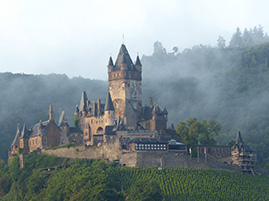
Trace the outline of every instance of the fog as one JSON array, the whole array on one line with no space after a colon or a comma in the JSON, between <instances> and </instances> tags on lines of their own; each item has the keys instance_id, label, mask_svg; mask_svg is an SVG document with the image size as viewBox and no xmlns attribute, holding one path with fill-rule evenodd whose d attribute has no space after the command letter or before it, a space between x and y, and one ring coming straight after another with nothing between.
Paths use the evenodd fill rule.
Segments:
<instances>
[{"instance_id":1,"label":"fog","mask_svg":"<svg viewBox=\"0 0 269 201\"><path fill-rule=\"evenodd\" d=\"M230 0L221 2L210 0L195 1L171 0L169 2L160 0L154 1L131 0L125 1L121 0L61 1L39 1L27 0L17 1L6 1L2 0L0 4L0 72L15 72L33 74L66 73L69 77L80 76L87 78L107 80L106 67L110 54L115 57L122 41L126 44L133 59L137 55L149 55L153 52L152 44L159 39L169 51L176 46L182 51L195 45L201 44L214 46L220 34L228 41L237 27L248 28L261 24L265 31L269 31L269 23L266 17L268 1L248 1L242 0L234 1Z\"/></svg>"}]
</instances>

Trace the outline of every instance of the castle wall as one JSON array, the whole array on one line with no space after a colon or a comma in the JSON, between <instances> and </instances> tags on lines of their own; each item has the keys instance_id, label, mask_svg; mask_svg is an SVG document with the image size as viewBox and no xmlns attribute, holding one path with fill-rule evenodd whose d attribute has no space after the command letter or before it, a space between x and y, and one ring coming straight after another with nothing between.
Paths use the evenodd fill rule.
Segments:
<instances>
[{"instance_id":1,"label":"castle wall","mask_svg":"<svg viewBox=\"0 0 269 201\"><path fill-rule=\"evenodd\" d=\"M120 160L120 164L123 165L134 167L134 166L139 167L179 167L186 168L190 167L195 168L210 168L210 166L204 161L197 162L199 161L190 157L186 155L178 153L166 152L130 152L132 153L127 153L123 154Z\"/></svg>"},{"instance_id":2,"label":"castle wall","mask_svg":"<svg viewBox=\"0 0 269 201\"><path fill-rule=\"evenodd\" d=\"M31 152L37 149L38 148L42 148L42 138L40 136L37 136L33 137L28 140L29 150Z\"/></svg>"},{"instance_id":3,"label":"castle wall","mask_svg":"<svg viewBox=\"0 0 269 201\"><path fill-rule=\"evenodd\" d=\"M42 149L42 153L59 157L74 158L79 158L98 159L98 158L105 159L111 161L119 159L121 155L121 153L119 150L119 140L112 140L107 143L103 145L98 147L98 146L91 147L79 146L67 148L61 148L53 150L48 150Z\"/></svg>"}]
</instances>

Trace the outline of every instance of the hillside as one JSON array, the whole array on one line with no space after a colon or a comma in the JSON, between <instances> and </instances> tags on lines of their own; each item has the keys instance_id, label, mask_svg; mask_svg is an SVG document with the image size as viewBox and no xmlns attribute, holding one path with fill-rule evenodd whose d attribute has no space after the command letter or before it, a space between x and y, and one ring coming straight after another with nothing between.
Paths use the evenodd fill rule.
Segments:
<instances>
[{"instance_id":1,"label":"hillside","mask_svg":"<svg viewBox=\"0 0 269 201\"><path fill-rule=\"evenodd\" d=\"M269 101L269 66L268 62L269 54L268 36L264 34L261 27L247 31L242 34L237 30L227 47L224 41L220 39L217 47L199 45L179 52L175 47L171 53L165 49L159 41L154 44L154 51L152 55L142 57L142 74L143 104L149 104L149 97L153 96L153 101L162 108L166 107L168 111L168 128L172 122L176 125L180 121L184 121L194 116L199 120L207 120L214 119L221 123L222 127L220 135L217 139L218 144L228 144L231 140L235 140L237 129L241 131L244 141L252 147L258 156L258 165L263 166L269 162ZM53 104L56 120L61 111L65 110L69 123L73 126L73 116L75 105L79 103L82 89L86 91L90 100L101 98L103 103L107 92L107 81L92 80L79 77L71 79L64 75L32 75L5 73L0 73L0 92L1 96L0 105L1 114L0 119L0 158L7 160L7 151L15 135L17 119L19 120L21 129L25 122L29 128L40 120L47 120L49 104Z\"/></svg>"},{"instance_id":2,"label":"hillside","mask_svg":"<svg viewBox=\"0 0 269 201\"><path fill-rule=\"evenodd\" d=\"M1 164L0 169L0 199L5 200L103 200L201 200L268 200L269 182L268 176L257 176L237 174L225 171L172 168L165 168L161 171L156 168L136 168L120 167L113 163L106 163L100 160L94 160L78 159L74 160L54 157L32 153L25 158L25 167L20 170L17 156L13 160L11 165L7 167ZM49 171L46 167L50 167Z\"/></svg>"}]
</instances>

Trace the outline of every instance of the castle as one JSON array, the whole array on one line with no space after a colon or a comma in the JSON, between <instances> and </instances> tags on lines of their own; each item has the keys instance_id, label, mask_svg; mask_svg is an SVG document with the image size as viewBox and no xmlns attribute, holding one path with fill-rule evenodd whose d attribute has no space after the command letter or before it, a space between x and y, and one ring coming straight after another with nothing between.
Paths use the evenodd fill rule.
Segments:
<instances>
[{"instance_id":1,"label":"castle","mask_svg":"<svg viewBox=\"0 0 269 201\"><path fill-rule=\"evenodd\" d=\"M119 160L121 164L131 166L160 166L205 167L208 165L202 162L199 164L188 157L187 147L182 141L180 137L175 131L174 127L167 128L168 112L166 108L161 109L157 104L153 104L152 97L148 106L142 106L142 99L141 84L142 78L142 65L138 55L134 64L127 50L126 46L122 44L119 51L115 64L111 56L107 65L108 75L109 89L105 103L102 103L100 99L96 101L89 100L85 91L82 92L80 104L76 106L74 115L75 123L75 127L70 127L65 118L64 112L61 114L58 125L54 122L52 105L49 108L49 120L35 124L32 129L27 129L25 124L20 132L19 124L18 122L16 135L12 144L9 155L12 157L18 154L18 148L20 148L20 153L26 154L36 150L41 150L48 153L45 149L51 147L70 144L71 143L82 148L88 155L84 157L93 158L103 158L110 161ZM239 140L233 150L233 160L231 160L231 148L228 146L205 146L199 145L199 157L208 160L208 153L215 157L227 158L236 165L242 166L243 163L239 163L237 159L247 158L239 155L245 151L241 151L247 147ZM79 153L76 153L74 157L80 157ZM62 152L60 156L66 156ZM70 151L67 156L72 155ZM227 163L228 160L222 163Z\"/></svg>"}]
</instances>

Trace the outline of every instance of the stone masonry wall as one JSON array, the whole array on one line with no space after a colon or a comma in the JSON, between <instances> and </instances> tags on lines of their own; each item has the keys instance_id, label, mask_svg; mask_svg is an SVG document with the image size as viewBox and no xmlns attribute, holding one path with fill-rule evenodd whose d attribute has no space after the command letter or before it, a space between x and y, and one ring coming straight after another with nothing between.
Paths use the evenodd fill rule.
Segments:
<instances>
[{"instance_id":1,"label":"stone masonry wall","mask_svg":"<svg viewBox=\"0 0 269 201\"><path fill-rule=\"evenodd\" d=\"M50 155L59 156L57 157L77 158L78 158L99 159L97 158L105 159L111 161L119 159L121 155L121 153L119 150L119 142L117 139L115 142L111 142L98 147L97 146L91 147L80 146L67 148L61 148L53 150L42 150L42 153Z\"/></svg>"}]
</instances>

